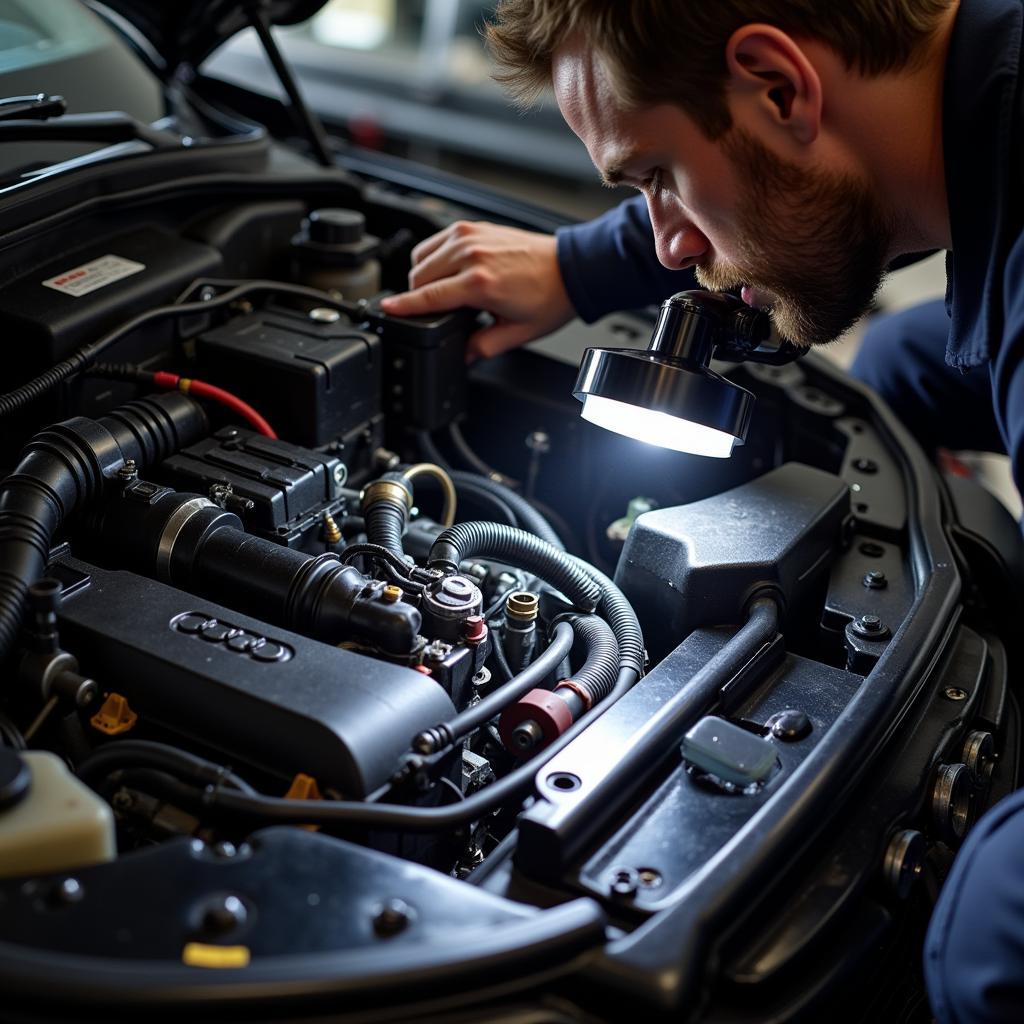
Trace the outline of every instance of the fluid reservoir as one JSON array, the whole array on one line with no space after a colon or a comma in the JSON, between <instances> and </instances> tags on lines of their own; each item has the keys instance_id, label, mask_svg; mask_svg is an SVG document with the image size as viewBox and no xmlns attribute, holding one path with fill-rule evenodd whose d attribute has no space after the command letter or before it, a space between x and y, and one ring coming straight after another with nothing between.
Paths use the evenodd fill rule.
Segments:
<instances>
[{"instance_id":1,"label":"fluid reservoir","mask_svg":"<svg viewBox=\"0 0 1024 1024\"><path fill-rule=\"evenodd\" d=\"M302 230L292 238L292 252L296 276L304 284L326 291L337 290L348 301L373 298L381 291L381 266L378 258L380 239L367 233L364 215L356 210L337 208L314 210L303 223Z\"/></svg>"},{"instance_id":2,"label":"fluid reservoir","mask_svg":"<svg viewBox=\"0 0 1024 1024\"><path fill-rule=\"evenodd\" d=\"M0 747L0 877L43 874L77 868L114 859L116 853L115 826L112 810L106 802L69 772L62 760L54 754L42 751L16 752Z\"/></svg>"}]
</instances>

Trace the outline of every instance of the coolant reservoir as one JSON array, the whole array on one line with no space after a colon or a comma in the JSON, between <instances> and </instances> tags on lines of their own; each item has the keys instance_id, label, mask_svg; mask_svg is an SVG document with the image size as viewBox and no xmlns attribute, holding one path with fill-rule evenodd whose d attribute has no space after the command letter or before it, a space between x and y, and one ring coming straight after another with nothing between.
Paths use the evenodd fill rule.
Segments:
<instances>
[{"instance_id":1,"label":"coolant reservoir","mask_svg":"<svg viewBox=\"0 0 1024 1024\"><path fill-rule=\"evenodd\" d=\"M112 810L106 802L69 772L62 760L52 753L41 751L16 752L0 747L0 877L56 872L112 860L116 853L115 828Z\"/></svg>"},{"instance_id":2,"label":"coolant reservoir","mask_svg":"<svg viewBox=\"0 0 1024 1024\"><path fill-rule=\"evenodd\" d=\"M381 265L377 257L380 247L380 239L367 233L364 215L356 210L336 208L314 210L303 223L301 230L292 240L292 255L295 275L306 285L326 291L338 291L348 301L374 298L381 290Z\"/></svg>"}]
</instances>

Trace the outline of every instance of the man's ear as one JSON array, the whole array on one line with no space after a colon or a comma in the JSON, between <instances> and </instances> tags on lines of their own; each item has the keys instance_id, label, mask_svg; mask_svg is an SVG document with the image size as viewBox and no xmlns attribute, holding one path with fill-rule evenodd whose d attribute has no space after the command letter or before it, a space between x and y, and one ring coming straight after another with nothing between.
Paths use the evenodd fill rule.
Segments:
<instances>
[{"instance_id":1,"label":"man's ear","mask_svg":"<svg viewBox=\"0 0 1024 1024\"><path fill-rule=\"evenodd\" d=\"M729 87L733 100L765 126L787 131L795 141L805 145L812 143L817 139L821 126L823 101L821 80L814 66L802 48L789 35L770 25L750 24L735 31L727 43L726 56L730 79Z\"/></svg>"}]
</instances>

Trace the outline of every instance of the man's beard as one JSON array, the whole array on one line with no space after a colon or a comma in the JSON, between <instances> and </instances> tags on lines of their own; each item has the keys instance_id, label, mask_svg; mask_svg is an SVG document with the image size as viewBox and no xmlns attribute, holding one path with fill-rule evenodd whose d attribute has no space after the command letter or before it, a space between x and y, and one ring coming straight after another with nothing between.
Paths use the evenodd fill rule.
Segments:
<instances>
[{"instance_id":1,"label":"man's beard","mask_svg":"<svg viewBox=\"0 0 1024 1024\"><path fill-rule=\"evenodd\" d=\"M884 276L894 228L865 184L847 176L807 171L777 157L749 135L735 128L723 144L743 185L738 208L739 254L735 263L716 262L694 268L700 286L721 291L747 286L772 295L771 314L781 334L800 346L832 342L854 324L870 307Z\"/></svg>"}]
</instances>

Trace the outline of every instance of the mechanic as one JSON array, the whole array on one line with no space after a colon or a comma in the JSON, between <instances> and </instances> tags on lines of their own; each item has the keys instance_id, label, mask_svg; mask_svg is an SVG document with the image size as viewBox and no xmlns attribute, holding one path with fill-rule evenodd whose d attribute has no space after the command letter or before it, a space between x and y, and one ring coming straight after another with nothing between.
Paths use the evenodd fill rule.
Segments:
<instances>
[{"instance_id":1,"label":"mechanic","mask_svg":"<svg viewBox=\"0 0 1024 1024\"><path fill-rule=\"evenodd\" d=\"M1008 451L1018 489L1024 482L1024 195L1022 187L1024 97L1019 80L1024 13L1021 0L637 0L502 0L487 35L503 81L527 103L552 84L562 115L585 144L605 183L635 187L642 193L593 222L559 230L555 238L493 225L458 223L422 243L414 252L409 292L386 301L387 311L403 316L471 305L492 312L496 322L471 339L471 354L487 357L550 332L577 315L589 323L614 310L644 306L693 285L740 291L750 305L770 308L781 332L802 345L833 341L868 310L887 268L927 251L947 250L948 300L918 308L869 330L853 371L880 393L924 445ZM941 1022L1024 1020L1024 790L1004 800L979 822L955 862L932 918L925 949L925 974L934 1013Z\"/></svg>"}]
</instances>

